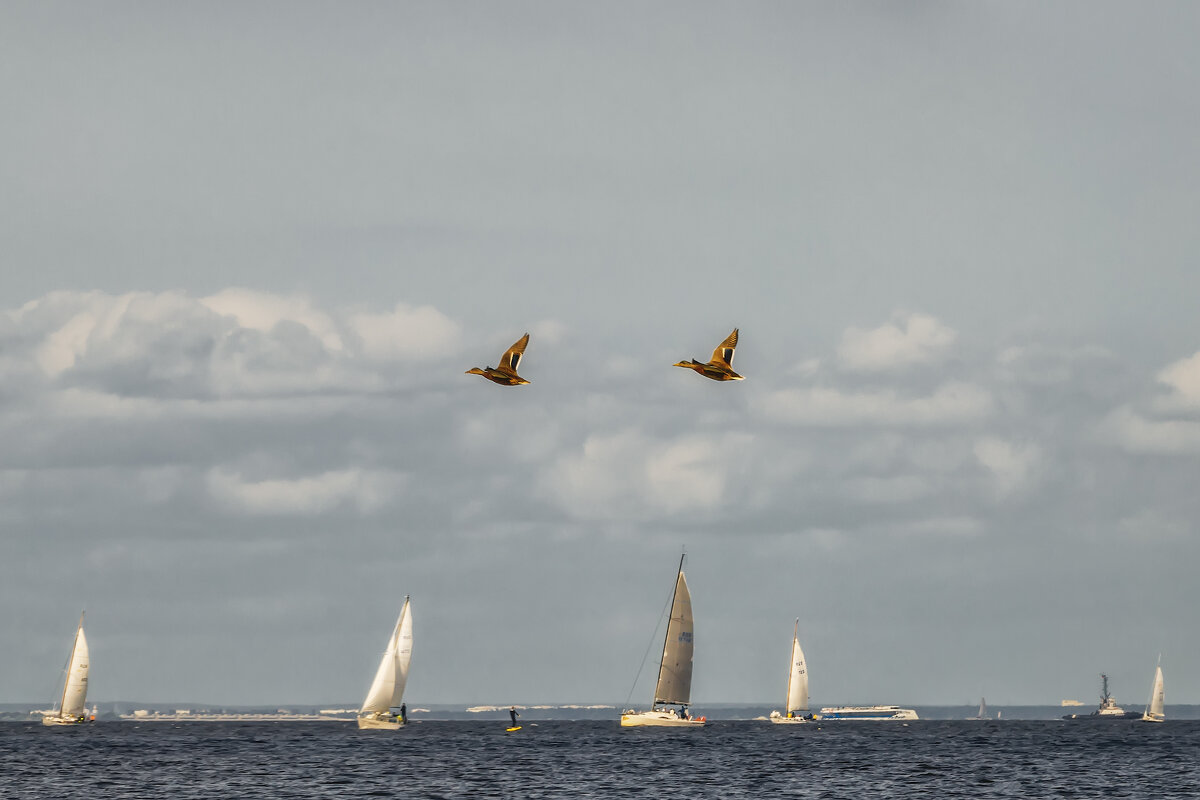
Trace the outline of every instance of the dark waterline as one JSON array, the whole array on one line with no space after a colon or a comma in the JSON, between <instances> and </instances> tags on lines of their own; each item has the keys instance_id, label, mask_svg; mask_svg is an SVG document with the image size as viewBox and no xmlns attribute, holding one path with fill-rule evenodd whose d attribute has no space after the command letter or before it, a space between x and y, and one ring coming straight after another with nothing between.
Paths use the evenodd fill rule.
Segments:
<instances>
[{"instance_id":1,"label":"dark waterline","mask_svg":"<svg viewBox=\"0 0 1200 800\"><path fill-rule=\"evenodd\" d=\"M1200 797L1200 722L1077 724L1061 722L990 722L934 721L778 726L759 721L715 722L703 730L620 729L615 722L554 722L536 723L507 735L502 722L424 722L398 732L360 732L350 723L106 723L74 729L48 729L34 723L0 723L0 798L201 798L482 797L561 798L678 797L755 798L775 796L837 798L886 797L989 798L998 797L1151 798Z\"/></svg>"}]
</instances>

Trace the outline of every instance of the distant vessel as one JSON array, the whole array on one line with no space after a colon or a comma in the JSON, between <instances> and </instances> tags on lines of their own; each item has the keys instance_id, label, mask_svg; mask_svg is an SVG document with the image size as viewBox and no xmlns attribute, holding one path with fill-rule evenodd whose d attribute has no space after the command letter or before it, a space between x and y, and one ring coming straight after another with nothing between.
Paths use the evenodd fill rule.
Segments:
<instances>
[{"instance_id":1,"label":"distant vessel","mask_svg":"<svg viewBox=\"0 0 1200 800\"><path fill-rule=\"evenodd\" d=\"M981 697L979 707L976 716L965 718L969 720L986 720L990 719L987 710L985 698Z\"/></svg>"},{"instance_id":2,"label":"distant vessel","mask_svg":"<svg viewBox=\"0 0 1200 800\"><path fill-rule=\"evenodd\" d=\"M400 708L408 674L412 651L412 624L409 597L406 596L402 611L390 636L373 682L358 713L357 724L360 729L382 729L395 730L407 723L406 714L402 708L398 712L392 710Z\"/></svg>"},{"instance_id":3,"label":"distant vessel","mask_svg":"<svg viewBox=\"0 0 1200 800\"><path fill-rule=\"evenodd\" d=\"M882 721L899 720L915 720L919 718L914 709L906 709L893 705L878 705L876 706L856 706L826 707L821 709L819 719L825 720Z\"/></svg>"},{"instance_id":4,"label":"distant vessel","mask_svg":"<svg viewBox=\"0 0 1200 800\"><path fill-rule=\"evenodd\" d=\"M794 630L787 691L785 699L785 716L776 711L772 712L769 718L772 723L789 724L798 724L807 722L812 716L802 714L808 710L808 677L804 655L798 640L798 617Z\"/></svg>"},{"instance_id":5,"label":"distant vessel","mask_svg":"<svg viewBox=\"0 0 1200 800\"><path fill-rule=\"evenodd\" d=\"M1093 721L1108 720L1135 719L1142 717L1136 712L1127 712L1118 706L1108 691L1108 678L1106 674L1101 674L1102 686L1101 703L1097 710L1087 714L1071 714L1062 716L1064 720L1089 720Z\"/></svg>"},{"instance_id":6,"label":"distant vessel","mask_svg":"<svg viewBox=\"0 0 1200 800\"><path fill-rule=\"evenodd\" d=\"M1142 721L1153 722L1165 722L1164 707L1164 687L1163 674L1159 663L1156 667L1149 703L1142 717Z\"/></svg>"},{"instance_id":7,"label":"distant vessel","mask_svg":"<svg viewBox=\"0 0 1200 800\"><path fill-rule=\"evenodd\" d=\"M68 657L63 689L55 711L43 716L42 723L47 726L77 725L89 721L85 715L85 705L90 664L89 650L83 627L84 616L82 612L69 658ZM93 713L91 721L96 719Z\"/></svg>"},{"instance_id":8,"label":"distant vessel","mask_svg":"<svg viewBox=\"0 0 1200 800\"><path fill-rule=\"evenodd\" d=\"M694 644L694 630L690 594L682 568L685 557L681 556L669 617L658 679L650 710L641 712L627 710L622 713L620 723L622 727L698 727L705 725L705 717L692 718L688 713L692 675ZM676 705L680 708L666 708Z\"/></svg>"},{"instance_id":9,"label":"distant vessel","mask_svg":"<svg viewBox=\"0 0 1200 800\"><path fill-rule=\"evenodd\" d=\"M1073 707L1085 705L1080 701L1069 699L1063 699L1060 704L1063 707Z\"/></svg>"}]
</instances>

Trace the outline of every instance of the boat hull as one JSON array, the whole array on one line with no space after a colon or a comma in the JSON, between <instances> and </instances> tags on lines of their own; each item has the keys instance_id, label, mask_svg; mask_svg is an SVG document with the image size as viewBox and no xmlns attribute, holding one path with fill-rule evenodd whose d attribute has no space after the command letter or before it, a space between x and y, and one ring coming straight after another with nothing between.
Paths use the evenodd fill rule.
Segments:
<instances>
[{"instance_id":1,"label":"boat hull","mask_svg":"<svg viewBox=\"0 0 1200 800\"><path fill-rule=\"evenodd\" d=\"M1160 723L1165 722L1165 715L1158 715L1147 712L1142 715L1141 719L1145 722L1153 722Z\"/></svg>"},{"instance_id":2,"label":"boat hull","mask_svg":"<svg viewBox=\"0 0 1200 800\"><path fill-rule=\"evenodd\" d=\"M397 730L405 725L400 719L392 717L385 717L363 716L357 718L357 724L359 729L372 730Z\"/></svg>"},{"instance_id":3,"label":"boat hull","mask_svg":"<svg viewBox=\"0 0 1200 800\"><path fill-rule=\"evenodd\" d=\"M1062 719L1070 721L1095 722L1102 722L1132 720L1142 719L1143 715L1141 712L1129 711L1131 712L1111 713L1102 713L1094 712L1086 714L1075 714L1062 716Z\"/></svg>"},{"instance_id":4,"label":"boat hull","mask_svg":"<svg viewBox=\"0 0 1200 800\"><path fill-rule=\"evenodd\" d=\"M55 715L42 716L42 724L45 726L68 726L83 725L89 721L82 717L67 717Z\"/></svg>"},{"instance_id":5,"label":"boat hull","mask_svg":"<svg viewBox=\"0 0 1200 800\"><path fill-rule=\"evenodd\" d=\"M705 726L705 718L691 718L681 717L673 711L652 710L641 712L628 712L622 714L620 722L621 727L681 727L692 728Z\"/></svg>"},{"instance_id":6,"label":"boat hull","mask_svg":"<svg viewBox=\"0 0 1200 800\"><path fill-rule=\"evenodd\" d=\"M787 717L782 715L777 712L773 712L769 719L773 724L805 724L812 721L803 717Z\"/></svg>"}]
</instances>

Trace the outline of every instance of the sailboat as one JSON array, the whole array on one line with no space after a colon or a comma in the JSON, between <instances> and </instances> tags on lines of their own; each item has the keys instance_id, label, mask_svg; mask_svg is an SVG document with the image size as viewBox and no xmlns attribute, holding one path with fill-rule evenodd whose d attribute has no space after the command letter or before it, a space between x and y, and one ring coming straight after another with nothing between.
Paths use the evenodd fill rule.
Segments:
<instances>
[{"instance_id":1,"label":"sailboat","mask_svg":"<svg viewBox=\"0 0 1200 800\"><path fill-rule=\"evenodd\" d=\"M981 697L979 708L975 716L966 718L969 720L986 720L990 719L987 709L985 698Z\"/></svg>"},{"instance_id":2,"label":"sailboat","mask_svg":"<svg viewBox=\"0 0 1200 800\"><path fill-rule=\"evenodd\" d=\"M794 630L784 716L777 711L773 711L769 718L772 723L789 724L806 723L812 716L801 713L808 710L808 677L804 655L798 640L798 617Z\"/></svg>"},{"instance_id":3,"label":"sailboat","mask_svg":"<svg viewBox=\"0 0 1200 800\"><path fill-rule=\"evenodd\" d=\"M687 712L690 701L694 645L693 622L690 594L682 567L685 556L681 556L671 606L658 678L650 710L640 712L629 710L623 712L620 721L621 727L699 727L705 725L705 717L693 718ZM678 709L667 707L678 705Z\"/></svg>"},{"instance_id":4,"label":"sailboat","mask_svg":"<svg viewBox=\"0 0 1200 800\"><path fill-rule=\"evenodd\" d=\"M1164 687L1163 674L1159 663L1156 668L1149 702L1142 716L1142 721L1153 722L1165 722L1164 707Z\"/></svg>"},{"instance_id":5,"label":"sailboat","mask_svg":"<svg viewBox=\"0 0 1200 800\"><path fill-rule=\"evenodd\" d=\"M56 710L43 716L42 725L53 726L84 724L88 720L85 714L85 707L90 661L88 645L83 627L84 615L81 611L81 615L71 652L68 658L63 689Z\"/></svg>"},{"instance_id":6,"label":"sailboat","mask_svg":"<svg viewBox=\"0 0 1200 800\"><path fill-rule=\"evenodd\" d=\"M360 729L381 729L396 730L406 724L406 713L393 711L401 705L412 654L412 622L409 597L406 596L402 610L388 641L376 674L357 717L357 724Z\"/></svg>"}]
</instances>

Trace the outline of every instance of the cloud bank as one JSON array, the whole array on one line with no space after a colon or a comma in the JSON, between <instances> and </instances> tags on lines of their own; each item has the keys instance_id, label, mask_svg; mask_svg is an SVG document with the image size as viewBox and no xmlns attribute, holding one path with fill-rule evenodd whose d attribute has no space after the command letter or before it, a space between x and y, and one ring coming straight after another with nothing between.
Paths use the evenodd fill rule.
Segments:
<instances>
[{"instance_id":1,"label":"cloud bank","mask_svg":"<svg viewBox=\"0 0 1200 800\"><path fill-rule=\"evenodd\" d=\"M694 553L696 581L735 590L742 618L760 602L790 603L788 584L761 583L761 574L774 568L805 575L813 591L838 599L811 633L817 651L832 648L836 624L871 631L870 594L857 580L889 583L897 566L911 577L896 596L909 605L948 586L967 591L974 564L995 564L1024 582L1039 581L1047 546L1078 555L1095 570L1149 542L1189 553L1196 547L1184 501L1162 504L1162 495L1195 473L1200 446L1200 354L1167 363L1130 382L1107 350L1045 343L1003 344L985 352L962 345L950 325L928 314L908 314L869 330L847 325L833 353L815 353L804 370L760 368L744 386L709 385L650 360L624 356L617 384L569 369L570 353L588 333L556 320L537 321L528 357L536 382L512 391L484 385L462 370L504 345L512 331L476 332L447 312L398 300L378 309L326 306L306 296L230 288L202 297L179 292L55 292L0 314L0 434L0 496L4 502L7 601L35 591L28 576L53 572L63 560L130 625L159 625L140 610L151 592L189 624L234 630L231 641L257 641L264 623L279 627L273 646L291 648L287 626L354 617L353 605L380 606L371 587L402 581L435 608L430 658L457 660L456 620L495 612L560 630L572 614L545 616L543 591L572 596L571 581L588 590L577 611L607 595L608 576L673 558L682 543ZM606 627L632 625L653 599L635 594L615 603ZM708 609L709 625L734 637L742 622ZM499 590L526 607L506 611L487 599ZM360 636L376 633L373 619L330 637ZM431 692L450 699L455 679L451 673Z\"/></svg>"}]
</instances>

